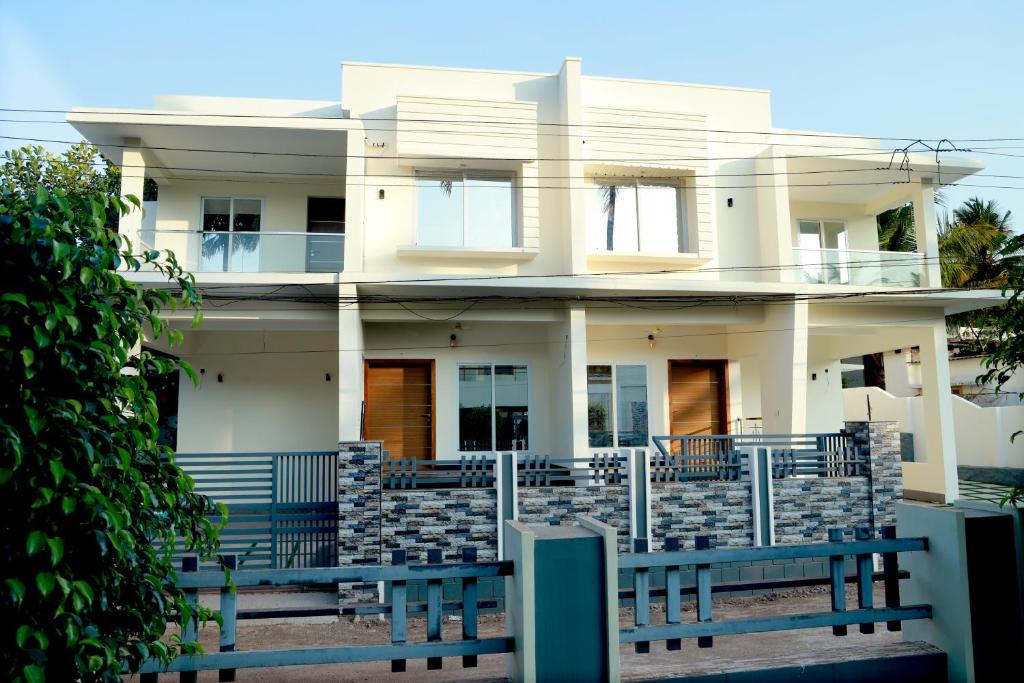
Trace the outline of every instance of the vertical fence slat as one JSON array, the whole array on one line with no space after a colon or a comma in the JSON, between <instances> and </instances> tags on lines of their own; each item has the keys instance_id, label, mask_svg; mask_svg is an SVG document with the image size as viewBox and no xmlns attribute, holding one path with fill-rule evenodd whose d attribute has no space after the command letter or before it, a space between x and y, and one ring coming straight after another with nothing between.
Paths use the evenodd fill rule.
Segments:
<instances>
[{"instance_id":1,"label":"vertical fence slat","mask_svg":"<svg viewBox=\"0 0 1024 683\"><path fill-rule=\"evenodd\" d=\"M182 614L181 627L181 643L194 643L197 639L197 632L198 588L184 588L185 600L190 612L189 616ZM184 556L182 560L182 573L196 572L198 568L198 558L194 556ZM198 671L182 671L179 677L180 683L197 683Z\"/></svg>"},{"instance_id":2,"label":"vertical fence slat","mask_svg":"<svg viewBox=\"0 0 1024 683\"><path fill-rule=\"evenodd\" d=\"M900 602L899 570L897 553L891 552L882 554L885 603L886 607L900 607ZM896 526L882 526L881 535L882 539L896 539ZM886 623L887 630L893 632L901 630L901 621L893 620Z\"/></svg>"},{"instance_id":3,"label":"vertical fence slat","mask_svg":"<svg viewBox=\"0 0 1024 683\"><path fill-rule=\"evenodd\" d=\"M220 643L219 648L220 652L235 652L237 629L237 592L230 586L221 587L220 596L220 611L222 622L220 629ZM230 683L235 681L236 674L235 669L220 669L218 679L221 683ZM230 571L237 569L237 555L228 555L223 558L223 566Z\"/></svg>"},{"instance_id":4,"label":"vertical fence slat","mask_svg":"<svg viewBox=\"0 0 1024 683\"><path fill-rule=\"evenodd\" d=\"M873 607L873 572L872 555L868 553L861 553L856 556L857 573L858 609L869 609ZM857 527L855 531L855 540L860 541L871 541L871 527ZM859 633L868 634L874 633L874 623L863 623L859 625Z\"/></svg>"},{"instance_id":5,"label":"vertical fence slat","mask_svg":"<svg viewBox=\"0 0 1024 683\"><path fill-rule=\"evenodd\" d=\"M407 590L406 581L391 581L391 644L405 644L407 637L407 607L406 600ZM392 565L400 566L406 564L407 559L406 550L392 550ZM393 659L391 663L391 672L404 672L406 668L406 659Z\"/></svg>"},{"instance_id":6,"label":"vertical fence slat","mask_svg":"<svg viewBox=\"0 0 1024 683\"><path fill-rule=\"evenodd\" d=\"M829 556L830 587L832 612L839 612L845 611L846 607L845 582L845 560L843 554ZM828 542L838 543L843 541L843 529L832 528L828 530ZM847 625L837 625L832 627L833 635L838 636L847 636Z\"/></svg>"},{"instance_id":7,"label":"vertical fence slat","mask_svg":"<svg viewBox=\"0 0 1024 683\"><path fill-rule=\"evenodd\" d=\"M649 572L647 568L639 567L634 570L634 589L635 595L634 602L635 624L638 628L650 625L650 600L649 591L650 587ZM648 549L646 539L634 539L634 553L646 553ZM639 641L635 643L635 652L639 654L645 654L650 652L650 641Z\"/></svg>"},{"instance_id":8,"label":"vertical fence slat","mask_svg":"<svg viewBox=\"0 0 1024 683\"><path fill-rule=\"evenodd\" d=\"M442 640L442 581L438 579L430 579L427 583L427 642L434 642ZM428 554L428 564L440 564L442 560L442 551L438 549L429 549ZM427 662L427 670L440 670L442 666L442 657L428 657Z\"/></svg>"},{"instance_id":9,"label":"vertical fence slat","mask_svg":"<svg viewBox=\"0 0 1024 683\"><path fill-rule=\"evenodd\" d=\"M679 566L668 566L666 570L666 624L681 624L681 575ZM665 551L670 552L677 552L680 546L678 537L666 537L665 542ZM681 638L666 639L666 650L671 651L679 651L682 647Z\"/></svg>"},{"instance_id":10,"label":"vertical fence slat","mask_svg":"<svg viewBox=\"0 0 1024 683\"><path fill-rule=\"evenodd\" d=\"M699 623L712 622L712 597L711 564L697 564L696 568L697 600L697 619ZM711 546L711 537L706 535L696 535L695 540L696 550L709 550ZM713 636L699 636L698 641L698 648L713 648Z\"/></svg>"},{"instance_id":11,"label":"vertical fence slat","mask_svg":"<svg viewBox=\"0 0 1024 683\"><path fill-rule=\"evenodd\" d=\"M462 580L462 637L464 641L478 639L478 586L476 577L467 577ZM468 563L475 563L477 559L477 547L465 547L462 552L462 561ZM463 655L463 668L469 668L476 667L478 663L477 655Z\"/></svg>"}]
</instances>

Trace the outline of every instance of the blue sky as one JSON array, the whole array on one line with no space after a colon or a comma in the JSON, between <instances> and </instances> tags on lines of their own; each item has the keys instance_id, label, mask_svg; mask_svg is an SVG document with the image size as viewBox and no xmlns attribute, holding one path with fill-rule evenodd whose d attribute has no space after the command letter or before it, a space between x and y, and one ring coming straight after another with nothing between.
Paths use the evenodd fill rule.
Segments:
<instances>
[{"instance_id":1,"label":"blue sky","mask_svg":"<svg viewBox=\"0 0 1024 683\"><path fill-rule=\"evenodd\" d=\"M930 2L622 2L519 1L515 2L283 2L17 2L0 2L0 107L66 108L73 105L148 107L153 95L169 93L337 100L340 93L340 60L356 60L554 72L565 55L581 56L585 74L759 87L773 90L773 123L782 127L918 138L1024 137L1024 62L1021 55L1024 3L1014 1ZM1024 227L1024 191L964 188L948 192L953 203L977 193L1015 211L1018 231ZM0 123L0 135L66 138L74 132L64 125ZM1023 158L984 157L988 173L1024 176L1024 141L999 143ZM1024 186L1024 179L978 178L977 184Z\"/></svg>"}]
</instances>

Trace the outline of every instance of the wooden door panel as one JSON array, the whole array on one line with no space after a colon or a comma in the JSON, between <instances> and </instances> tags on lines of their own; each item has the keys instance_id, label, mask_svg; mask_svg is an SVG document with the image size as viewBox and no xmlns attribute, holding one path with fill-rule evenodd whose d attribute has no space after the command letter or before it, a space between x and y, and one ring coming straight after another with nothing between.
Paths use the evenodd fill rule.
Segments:
<instances>
[{"instance_id":1,"label":"wooden door panel","mask_svg":"<svg viewBox=\"0 0 1024 683\"><path fill-rule=\"evenodd\" d=\"M433 459L434 455L433 365L431 361L366 361L366 409L365 430L367 439L382 440L391 458Z\"/></svg>"},{"instance_id":2,"label":"wooden door panel","mask_svg":"<svg viewBox=\"0 0 1024 683\"><path fill-rule=\"evenodd\" d=\"M669 376L669 410L670 434L676 436L722 434L726 433L726 361L670 361Z\"/></svg>"}]
</instances>

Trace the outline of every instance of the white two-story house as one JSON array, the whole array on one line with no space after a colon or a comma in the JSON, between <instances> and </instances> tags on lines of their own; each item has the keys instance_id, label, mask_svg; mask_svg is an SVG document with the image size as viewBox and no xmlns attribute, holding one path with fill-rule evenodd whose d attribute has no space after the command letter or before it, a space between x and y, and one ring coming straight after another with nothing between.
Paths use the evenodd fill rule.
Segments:
<instances>
[{"instance_id":1,"label":"white two-story house","mask_svg":"<svg viewBox=\"0 0 1024 683\"><path fill-rule=\"evenodd\" d=\"M844 426L840 358L918 346L927 437L904 468L905 489L951 499L958 490L944 315L992 304L996 295L940 290L934 188L979 171L981 163L949 154L895 153L876 139L783 129L772 123L770 92L752 89L585 76L579 59L568 58L555 73L536 73L344 63L340 101L294 101L199 97L157 97L152 110L78 109L67 120L124 168L124 191L141 195L143 177L157 180L158 199L122 220L121 231L136 243L174 251L206 292L205 322L170 352L188 360L203 377L198 389L184 380L166 401L179 452L329 451L340 441L382 439L391 457L439 459L504 450L581 457L596 448L646 446L657 435L836 432ZM879 212L912 202L921 253L880 252L875 227Z\"/></svg>"}]
</instances>

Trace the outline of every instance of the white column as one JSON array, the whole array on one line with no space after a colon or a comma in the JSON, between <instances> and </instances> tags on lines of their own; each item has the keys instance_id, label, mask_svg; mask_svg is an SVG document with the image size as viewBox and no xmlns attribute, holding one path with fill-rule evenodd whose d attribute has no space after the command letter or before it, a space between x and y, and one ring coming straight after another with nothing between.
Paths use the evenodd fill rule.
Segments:
<instances>
[{"instance_id":1,"label":"white column","mask_svg":"<svg viewBox=\"0 0 1024 683\"><path fill-rule=\"evenodd\" d=\"M134 207L127 199L128 195L134 195L141 204L143 197L145 173L145 161L140 147L126 147L122 150L121 167L122 176L120 197L128 203L131 209L129 213L120 217L118 231L122 236L131 242L133 252L138 253L140 249L140 240L143 215L142 209ZM138 139L125 139L124 144L141 144Z\"/></svg>"},{"instance_id":2,"label":"white column","mask_svg":"<svg viewBox=\"0 0 1024 683\"><path fill-rule=\"evenodd\" d=\"M343 270L350 273L363 271L364 216L367 188L367 172L366 145L364 139L364 130L361 128L345 132L348 137L347 147L349 155L346 161L345 217L345 237Z\"/></svg>"},{"instance_id":3,"label":"white column","mask_svg":"<svg viewBox=\"0 0 1024 683\"><path fill-rule=\"evenodd\" d=\"M942 286L939 260L938 235L938 227L935 209L934 196L934 190L931 178L923 178L915 188L913 195L914 224L917 237L918 252L923 253L927 260L924 270L927 274L927 282L922 282L923 286L937 288Z\"/></svg>"},{"instance_id":4,"label":"white column","mask_svg":"<svg viewBox=\"0 0 1024 683\"><path fill-rule=\"evenodd\" d=\"M958 497L958 486L956 442L945 322L941 319L936 321L922 337L920 345L920 358L924 427L928 475L927 480L935 492L943 492L947 502L951 502Z\"/></svg>"},{"instance_id":5,"label":"white column","mask_svg":"<svg viewBox=\"0 0 1024 683\"><path fill-rule=\"evenodd\" d=\"M755 171L761 175L757 176L758 192L757 191L759 229L758 233L761 237L761 261L764 266L791 266L794 262L791 213L790 215L788 189L785 184L787 165L786 159L776 158L776 149L773 145L755 160ZM766 281L792 282L798 280L796 268L783 267L776 270L763 270L759 279Z\"/></svg>"},{"instance_id":6,"label":"white column","mask_svg":"<svg viewBox=\"0 0 1024 683\"><path fill-rule=\"evenodd\" d=\"M561 148L564 159L560 165L567 185L581 186L584 173L582 131L581 59L569 56L564 62L559 76L561 121L564 131L570 133L561 137ZM586 252L585 193L578 190L559 190L562 195L565 238L562 246L566 250L569 273L583 273L587 271Z\"/></svg>"},{"instance_id":7,"label":"white column","mask_svg":"<svg viewBox=\"0 0 1024 683\"><path fill-rule=\"evenodd\" d=\"M764 326L765 332L755 333L756 343L759 347L761 411L765 433L776 434L795 434L806 433L808 363L807 359L808 305L806 301L797 301L790 304L767 305Z\"/></svg>"},{"instance_id":8,"label":"white column","mask_svg":"<svg viewBox=\"0 0 1024 683\"><path fill-rule=\"evenodd\" d=\"M338 322L339 361L338 365L339 417L338 421L339 441L356 441L362 438L361 428L364 394L364 338L363 327L358 304L352 304L339 309ZM344 297L355 296L357 288L353 285L340 285L339 294Z\"/></svg>"},{"instance_id":9,"label":"white column","mask_svg":"<svg viewBox=\"0 0 1024 683\"><path fill-rule=\"evenodd\" d=\"M572 454L577 457L584 457L589 451L587 369L587 332L585 307L572 307L568 312L569 348L571 396Z\"/></svg>"}]
</instances>

